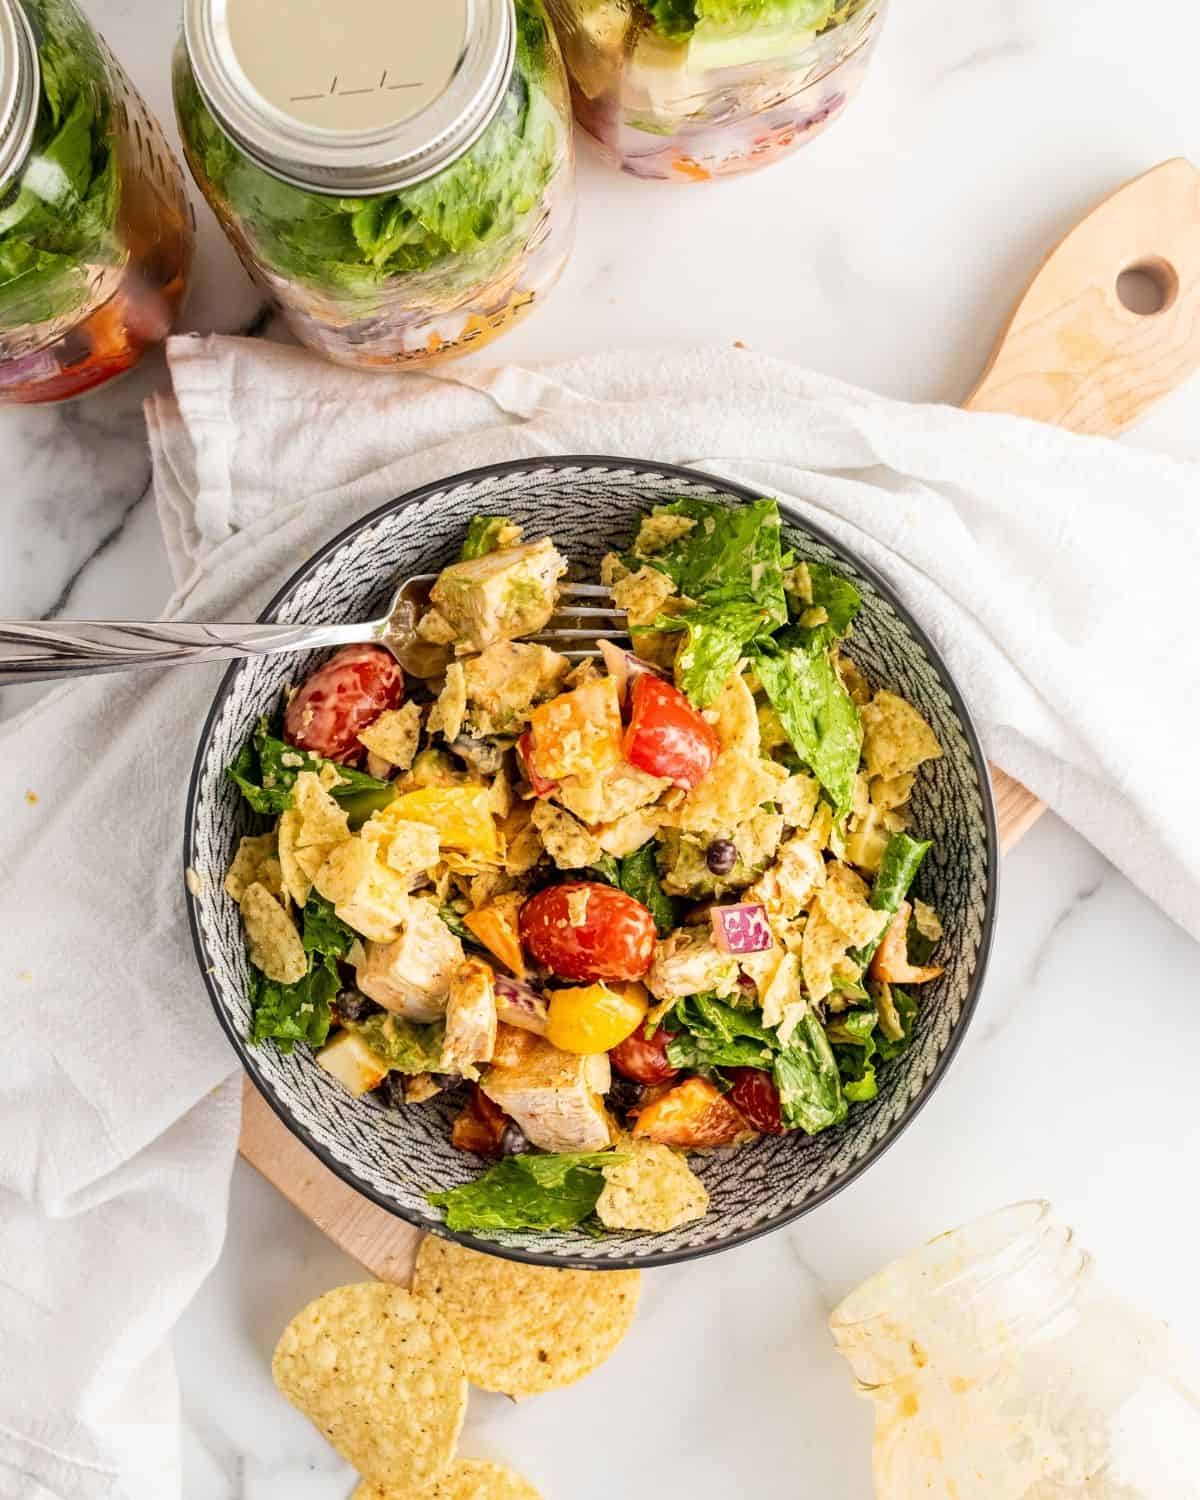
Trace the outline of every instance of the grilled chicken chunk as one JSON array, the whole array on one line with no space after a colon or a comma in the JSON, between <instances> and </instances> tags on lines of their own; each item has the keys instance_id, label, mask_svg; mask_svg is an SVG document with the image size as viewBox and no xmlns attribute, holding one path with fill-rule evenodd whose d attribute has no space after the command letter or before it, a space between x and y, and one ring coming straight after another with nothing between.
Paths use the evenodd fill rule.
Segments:
<instances>
[{"instance_id":1,"label":"grilled chicken chunk","mask_svg":"<svg viewBox=\"0 0 1200 1500\"><path fill-rule=\"evenodd\" d=\"M430 1022L445 1014L453 975L464 960L460 940L449 930L432 902L418 898L409 903L400 936L388 943L367 942L364 956L357 966L358 988L386 1009L415 1022Z\"/></svg>"},{"instance_id":2,"label":"grilled chicken chunk","mask_svg":"<svg viewBox=\"0 0 1200 1500\"><path fill-rule=\"evenodd\" d=\"M612 1129L601 1098L612 1082L607 1054L584 1056L565 1053L538 1036L506 1026L501 1026L492 1067L487 1070L480 1085L484 1093L518 1123L533 1146L552 1152L584 1152L602 1150L611 1145Z\"/></svg>"},{"instance_id":3,"label":"grilled chicken chunk","mask_svg":"<svg viewBox=\"0 0 1200 1500\"><path fill-rule=\"evenodd\" d=\"M497 1029L497 1014L493 972L486 962L469 956L456 970L450 982L442 1056L442 1067L445 1072L456 1072L469 1079L478 1079L478 1064L491 1061L495 1049Z\"/></svg>"}]
</instances>

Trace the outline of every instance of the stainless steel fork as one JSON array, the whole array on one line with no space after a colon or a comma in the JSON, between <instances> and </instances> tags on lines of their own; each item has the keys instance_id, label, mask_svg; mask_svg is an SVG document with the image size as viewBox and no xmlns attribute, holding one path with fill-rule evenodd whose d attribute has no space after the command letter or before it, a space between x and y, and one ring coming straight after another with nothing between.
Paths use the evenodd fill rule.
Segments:
<instances>
[{"instance_id":1,"label":"stainless steel fork","mask_svg":"<svg viewBox=\"0 0 1200 1500\"><path fill-rule=\"evenodd\" d=\"M415 635L415 624L437 574L413 575L399 587L383 617L363 623L320 625L246 622L214 624L100 621L0 621L0 684L53 680L142 667L174 666L361 643L379 643L391 650L405 669L422 678L440 677L452 655L451 649L424 642ZM560 587L557 608L546 630L526 639L552 647L576 662L598 655L600 640L621 641L628 635L624 611L615 606L609 589L600 585L568 583Z\"/></svg>"}]
</instances>

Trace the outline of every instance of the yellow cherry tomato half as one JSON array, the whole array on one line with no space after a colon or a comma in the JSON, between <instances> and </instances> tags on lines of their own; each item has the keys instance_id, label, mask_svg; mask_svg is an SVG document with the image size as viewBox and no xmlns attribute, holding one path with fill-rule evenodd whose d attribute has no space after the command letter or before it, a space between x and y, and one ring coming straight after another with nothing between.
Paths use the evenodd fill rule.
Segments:
<instances>
[{"instance_id":1,"label":"yellow cherry tomato half","mask_svg":"<svg viewBox=\"0 0 1200 1500\"><path fill-rule=\"evenodd\" d=\"M636 983L614 984L595 983L584 987L559 989L550 994L547 1040L563 1051L584 1055L606 1052L628 1038L644 1020L650 1004L644 986Z\"/></svg>"}]
</instances>

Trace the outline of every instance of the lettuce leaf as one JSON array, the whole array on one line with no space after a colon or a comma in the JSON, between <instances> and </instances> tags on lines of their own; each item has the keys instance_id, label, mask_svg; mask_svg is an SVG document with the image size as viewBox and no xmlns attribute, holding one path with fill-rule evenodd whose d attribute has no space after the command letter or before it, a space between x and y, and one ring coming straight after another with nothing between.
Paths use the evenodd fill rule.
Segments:
<instances>
[{"instance_id":1,"label":"lettuce leaf","mask_svg":"<svg viewBox=\"0 0 1200 1500\"><path fill-rule=\"evenodd\" d=\"M773 1076L779 1094L782 1123L789 1128L799 1128L812 1135L841 1122L846 1117L848 1106L842 1087L838 1065L825 1032L817 1016L810 1011L801 1020L793 1032L787 1047L776 1056L773 1066Z\"/></svg>"},{"instance_id":2,"label":"lettuce leaf","mask_svg":"<svg viewBox=\"0 0 1200 1500\"><path fill-rule=\"evenodd\" d=\"M696 707L705 707L716 698L751 641L774 628L769 610L754 604L736 601L703 606L677 614L657 616L652 627L634 627L633 634L644 633L648 629L667 633L685 631L688 638L675 660L676 683Z\"/></svg>"},{"instance_id":3,"label":"lettuce leaf","mask_svg":"<svg viewBox=\"0 0 1200 1500\"><path fill-rule=\"evenodd\" d=\"M646 907L652 914L659 937L665 936L678 925L674 903L663 889L659 876L656 856L657 846L653 839L633 853L619 860L617 883L622 890Z\"/></svg>"},{"instance_id":4,"label":"lettuce leaf","mask_svg":"<svg viewBox=\"0 0 1200 1500\"><path fill-rule=\"evenodd\" d=\"M819 780L840 817L851 809L862 744L862 727L858 711L845 688L825 644L818 640L807 645L787 630L774 641L756 643L751 660L765 692L798 756Z\"/></svg>"},{"instance_id":5,"label":"lettuce leaf","mask_svg":"<svg viewBox=\"0 0 1200 1500\"><path fill-rule=\"evenodd\" d=\"M43 0L23 0L37 38L41 78L41 96L28 160L40 168L18 179L17 190L0 198L0 330L44 322L67 314L88 299L95 267L119 264L126 254L115 232L119 178L109 125L112 105L105 67L92 32L75 10Z\"/></svg>"},{"instance_id":6,"label":"lettuce leaf","mask_svg":"<svg viewBox=\"0 0 1200 1500\"><path fill-rule=\"evenodd\" d=\"M697 995L679 1001L672 1011L668 1025L678 1033L667 1045L667 1059L676 1067L706 1070L723 1067L751 1067L770 1071L779 1046L777 1035L761 1025L761 1010L742 1011L712 997Z\"/></svg>"},{"instance_id":7,"label":"lettuce leaf","mask_svg":"<svg viewBox=\"0 0 1200 1500\"><path fill-rule=\"evenodd\" d=\"M303 771L320 772L325 765L333 764L312 753L298 749L271 734L267 717L263 715L250 739L227 770L227 775L238 785L250 806L261 815L277 815L290 808L296 777ZM330 788L331 795L350 812L363 811L354 804L360 794L371 793L381 807L395 796L394 785L346 766L335 764L339 781Z\"/></svg>"},{"instance_id":8,"label":"lettuce leaf","mask_svg":"<svg viewBox=\"0 0 1200 1500\"><path fill-rule=\"evenodd\" d=\"M715 28L736 33L758 28L785 27L814 32L832 23L839 14L837 0L644 0L660 34L673 39L687 39L700 25L708 32ZM855 9L863 0L849 0ZM847 0L842 0L843 9L847 7Z\"/></svg>"},{"instance_id":9,"label":"lettuce leaf","mask_svg":"<svg viewBox=\"0 0 1200 1500\"><path fill-rule=\"evenodd\" d=\"M738 602L762 608L773 625L783 625L788 617L784 590L780 519L777 502L771 498L734 506L696 497L686 497L672 503L654 508L652 515L681 516L695 522L691 529L658 551L629 554L635 566L648 565L668 574L681 594L707 605Z\"/></svg>"},{"instance_id":10,"label":"lettuce leaf","mask_svg":"<svg viewBox=\"0 0 1200 1500\"><path fill-rule=\"evenodd\" d=\"M336 915L333 905L322 897L314 888L310 893L303 912L302 931L302 943L305 951L335 958L343 957L358 938L358 934Z\"/></svg>"},{"instance_id":11,"label":"lettuce leaf","mask_svg":"<svg viewBox=\"0 0 1200 1500\"><path fill-rule=\"evenodd\" d=\"M875 1032L878 1018L875 1009L856 1009L839 1014L826 1027L826 1034L831 1043L846 1099L851 1102L865 1102L875 1097L878 1091L874 1062L877 1051Z\"/></svg>"},{"instance_id":12,"label":"lettuce leaf","mask_svg":"<svg viewBox=\"0 0 1200 1500\"><path fill-rule=\"evenodd\" d=\"M895 833L890 836L882 857L879 870L873 882L870 903L874 909L895 913L905 898L925 855L931 847L931 842L915 840L905 833Z\"/></svg>"},{"instance_id":13,"label":"lettuce leaf","mask_svg":"<svg viewBox=\"0 0 1200 1500\"><path fill-rule=\"evenodd\" d=\"M446 1225L452 1230L480 1231L512 1229L556 1230L574 1228L590 1216L604 1186L603 1167L627 1160L626 1154L614 1152L511 1156L497 1163L473 1182L426 1196L431 1205L446 1210Z\"/></svg>"},{"instance_id":14,"label":"lettuce leaf","mask_svg":"<svg viewBox=\"0 0 1200 1500\"><path fill-rule=\"evenodd\" d=\"M252 1021L249 1040L254 1045L273 1039L284 1053L291 1052L296 1042L306 1042L315 1048L323 1044L327 1038L330 1024L330 1006L340 987L340 978L335 958L316 954L306 976L293 984L283 985L271 979L251 965L248 995L252 1010Z\"/></svg>"},{"instance_id":15,"label":"lettuce leaf","mask_svg":"<svg viewBox=\"0 0 1200 1500\"><path fill-rule=\"evenodd\" d=\"M890 987L893 1004L899 1016L903 1030L902 1038L894 1040L887 1037L880 1030L877 1043L880 1062L887 1062L907 1051L913 1039L918 1011L918 1003L914 996L894 985Z\"/></svg>"}]
</instances>

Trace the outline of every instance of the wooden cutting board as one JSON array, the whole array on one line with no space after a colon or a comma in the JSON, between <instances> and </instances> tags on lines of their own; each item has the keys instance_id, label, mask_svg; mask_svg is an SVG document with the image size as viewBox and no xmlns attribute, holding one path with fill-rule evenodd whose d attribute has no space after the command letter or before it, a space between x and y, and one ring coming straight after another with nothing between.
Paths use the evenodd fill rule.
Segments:
<instances>
[{"instance_id":1,"label":"wooden cutting board","mask_svg":"<svg viewBox=\"0 0 1200 1500\"><path fill-rule=\"evenodd\" d=\"M1165 162L1122 188L1096 208L1050 253L1004 327L977 386L963 404L972 411L1022 415L1085 434L1118 435L1155 402L1181 384L1200 366L1200 171L1185 159ZM247 1078L240 1149L242 1156L336 1243L378 1278L407 1282L422 1233L367 1200L338 1179L287 1129ZM1045 808L1031 792L997 768L990 767L1003 851L1009 850L1032 826Z\"/></svg>"}]
</instances>

